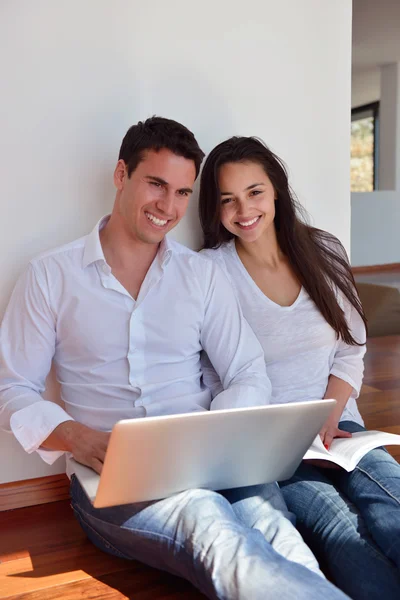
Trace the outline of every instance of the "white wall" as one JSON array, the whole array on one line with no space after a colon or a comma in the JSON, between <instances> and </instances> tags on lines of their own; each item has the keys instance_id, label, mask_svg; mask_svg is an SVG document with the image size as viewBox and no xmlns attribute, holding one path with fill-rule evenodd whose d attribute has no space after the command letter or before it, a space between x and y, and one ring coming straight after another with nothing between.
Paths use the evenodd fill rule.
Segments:
<instances>
[{"instance_id":1,"label":"white wall","mask_svg":"<svg viewBox=\"0 0 400 600\"><path fill-rule=\"evenodd\" d=\"M0 98L2 218L0 224L0 309L4 308L14 281L30 257L45 249L86 233L100 216L110 209L113 200L112 173L122 135L132 123L155 113L182 121L195 132L205 151L229 135L240 134L261 136L289 163L293 186L319 226L333 231L349 248L350 218L348 151L349 147L351 4L348 0L247 0L203 0L200 4L184 0L157 0L147 3L137 0L71 0L67 2L15 0L0 3L0 68L4 87ZM47 474L52 472L33 457L24 457L12 439L4 434L0 435L0 482ZM188 218L179 228L175 237L190 245L199 245L195 200Z\"/></svg>"},{"instance_id":2,"label":"white wall","mask_svg":"<svg viewBox=\"0 0 400 600\"><path fill-rule=\"evenodd\" d=\"M352 78L351 105L354 108L380 100L380 70L378 66L370 68L352 72Z\"/></svg>"},{"instance_id":3,"label":"white wall","mask_svg":"<svg viewBox=\"0 0 400 600\"><path fill-rule=\"evenodd\" d=\"M352 193L351 198L352 215L351 224L351 261L353 266L378 265L394 263L400 263L400 193L395 191L378 191L371 193Z\"/></svg>"}]
</instances>

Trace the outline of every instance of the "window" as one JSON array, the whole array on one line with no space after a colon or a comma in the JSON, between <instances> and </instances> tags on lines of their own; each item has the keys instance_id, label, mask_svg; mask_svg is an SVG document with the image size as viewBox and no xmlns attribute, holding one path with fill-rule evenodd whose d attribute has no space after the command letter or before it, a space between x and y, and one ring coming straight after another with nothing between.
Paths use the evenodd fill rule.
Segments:
<instances>
[{"instance_id":1,"label":"window","mask_svg":"<svg viewBox=\"0 0 400 600\"><path fill-rule=\"evenodd\" d=\"M378 138L379 116L379 101L371 104L366 105L356 108L351 111L351 192L367 192L372 191L378 188Z\"/></svg>"}]
</instances>

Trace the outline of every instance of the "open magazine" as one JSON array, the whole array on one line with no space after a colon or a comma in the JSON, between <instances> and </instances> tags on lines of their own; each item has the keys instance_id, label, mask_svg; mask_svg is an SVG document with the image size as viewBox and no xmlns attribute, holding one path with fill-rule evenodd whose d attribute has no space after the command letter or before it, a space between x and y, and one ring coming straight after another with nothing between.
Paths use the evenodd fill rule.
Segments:
<instances>
[{"instance_id":1,"label":"open magazine","mask_svg":"<svg viewBox=\"0 0 400 600\"><path fill-rule=\"evenodd\" d=\"M337 464L347 471L352 471L357 465L360 460L371 450L384 445L400 445L400 435L378 431L364 431L351 434L353 438L338 438L334 439L331 445L330 450L326 450L319 435L315 439L309 449L304 456L304 460L311 459L316 459L330 461Z\"/></svg>"}]
</instances>

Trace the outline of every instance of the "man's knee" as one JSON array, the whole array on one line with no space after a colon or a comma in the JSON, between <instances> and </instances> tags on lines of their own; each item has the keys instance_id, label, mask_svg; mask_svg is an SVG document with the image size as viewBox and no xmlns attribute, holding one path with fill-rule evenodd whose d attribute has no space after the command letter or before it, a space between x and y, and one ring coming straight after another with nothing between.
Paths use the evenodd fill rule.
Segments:
<instances>
[{"instance_id":1,"label":"man's knee","mask_svg":"<svg viewBox=\"0 0 400 600\"><path fill-rule=\"evenodd\" d=\"M181 493L177 498L178 502L174 512L176 520L175 525L176 529L175 533L177 538L181 540L185 546L189 545L193 545L193 550L196 554L196 546L198 551L203 547L213 543L220 535L225 530L231 530L237 528L236 518L229 502L220 494L214 491L199 489L194 489Z\"/></svg>"},{"instance_id":2,"label":"man's knee","mask_svg":"<svg viewBox=\"0 0 400 600\"><path fill-rule=\"evenodd\" d=\"M232 514L232 509L230 503L219 493L211 490L201 489L192 489L181 493L177 499L179 500L179 518L184 521L189 521L193 519L196 521L202 518L226 518Z\"/></svg>"}]
</instances>

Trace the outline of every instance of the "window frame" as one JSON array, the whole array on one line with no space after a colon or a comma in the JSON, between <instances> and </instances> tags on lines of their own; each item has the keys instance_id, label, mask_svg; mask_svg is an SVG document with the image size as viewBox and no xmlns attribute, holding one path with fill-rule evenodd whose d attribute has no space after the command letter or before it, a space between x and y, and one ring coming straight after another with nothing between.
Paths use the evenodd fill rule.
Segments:
<instances>
[{"instance_id":1,"label":"window frame","mask_svg":"<svg viewBox=\"0 0 400 600\"><path fill-rule=\"evenodd\" d=\"M351 123L358 120L372 116L373 120L373 191L377 190L379 186L378 176L379 158L379 114L380 104L379 100L374 102L359 106L351 109Z\"/></svg>"}]
</instances>

